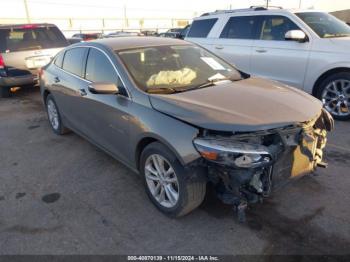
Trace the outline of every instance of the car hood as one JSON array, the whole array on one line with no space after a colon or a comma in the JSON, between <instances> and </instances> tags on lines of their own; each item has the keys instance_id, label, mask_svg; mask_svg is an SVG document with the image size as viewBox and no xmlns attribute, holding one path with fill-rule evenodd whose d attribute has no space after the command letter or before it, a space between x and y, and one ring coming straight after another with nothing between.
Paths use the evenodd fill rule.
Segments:
<instances>
[{"instance_id":1,"label":"car hood","mask_svg":"<svg viewBox=\"0 0 350 262\"><path fill-rule=\"evenodd\" d=\"M350 44L350 37L339 37L335 38L323 38L318 41L315 45L314 50L335 53L342 53L349 54Z\"/></svg>"},{"instance_id":2,"label":"car hood","mask_svg":"<svg viewBox=\"0 0 350 262\"><path fill-rule=\"evenodd\" d=\"M280 127L307 121L316 118L321 112L322 105L320 101L309 95L292 87L288 87L280 83L268 80L257 78L250 78L244 80L222 84L206 88L167 95L149 95L150 101L153 108L158 111L198 127L211 130L241 132L262 130Z\"/></svg>"}]
</instances>

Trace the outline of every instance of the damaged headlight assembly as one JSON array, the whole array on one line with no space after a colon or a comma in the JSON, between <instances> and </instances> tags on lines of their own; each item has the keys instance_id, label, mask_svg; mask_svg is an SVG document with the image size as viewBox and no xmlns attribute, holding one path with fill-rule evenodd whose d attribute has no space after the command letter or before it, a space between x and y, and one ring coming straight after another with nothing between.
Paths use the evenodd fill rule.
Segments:
<instances>
[{"instance_id":1,"label":"damaged headlight assembly","mask_svg":"<svg viewBox=\"0 0 350 262\"><path fill-rule=\"evenodd\" d=\"M262 145L236 141L228 139L206 138L196 138L193 142L195 147L202 157L209 161L222 165L229 166L237 168L251 168L260 167L268 164L272 161L272 157L268 150L268 148Z\"/></svg>"}]
</instances>

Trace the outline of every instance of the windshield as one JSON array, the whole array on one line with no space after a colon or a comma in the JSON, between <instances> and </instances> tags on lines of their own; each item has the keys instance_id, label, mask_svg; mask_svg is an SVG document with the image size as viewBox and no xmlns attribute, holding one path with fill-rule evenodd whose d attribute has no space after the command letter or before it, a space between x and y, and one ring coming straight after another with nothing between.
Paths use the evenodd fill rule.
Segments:
<instances>
[{"instance_id":1,"label":"windshield","mask_svg":"<svg viewBox=\"0 0 350 262\"><path fill-rule=\"evenodd\" d=\"M316 33L322 38L326 38L343 37L350 36L350 26L331 15L327 13L319 12L306 12L304 13L297 13L296 15L300 18Z\"/></svg>"},{"instance_id":2,"label":"windshield","mask_svg":"<svg viewBox=\"0 0 350 262\"><path fill-rule=\"evenodd\" d=\"M212 86L224 81L233 81L241 79L241 75L235 68L207 51L199 47L190 45L180 45L176 46L159 46L121 51L117 52L139 88L144 91L151 93L167 93L182 92L198 88Z\"/></svg>"}]
</instances>

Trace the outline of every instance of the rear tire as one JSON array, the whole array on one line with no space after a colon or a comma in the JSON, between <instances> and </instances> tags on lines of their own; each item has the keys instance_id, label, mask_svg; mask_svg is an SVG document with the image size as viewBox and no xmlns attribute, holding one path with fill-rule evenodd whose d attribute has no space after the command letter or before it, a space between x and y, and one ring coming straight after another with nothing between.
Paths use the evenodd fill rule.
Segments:
<instances>
[{"instance_id":1,"label":"rear tire","mask_svg":"<svg viewBox=\"0 0 350 262\"><path fill-rule=\"evenodd\" d=\"M179 217L187 214L199 206L203 202L206 191L206 181L203 179L198 178L198 179L189 178L190 176L174 154L164 145L158 142L153 142L146 147L141 154L140 163L140 170L143 177L147 195L155 206L163 213L171 217ZM154 157L163 158L165 168L164 169L162 181L161 182L158 175L153 172L157 171L154 165L149 161ZM166 184L167 179L171 179L174 182L176 177L176 181L170 187L172 192L176 192L178 193L176 201L169 201L173 197L168 198L169 193L168 184ZM159 182L159 188L164 188L164 200L160 202L160 198L155 193L155 187L156 189ZM170 169L171 167L174 171L172 175L166 178L166 174ZM150 175L153 177L152 180L149 179ZM152 169L152 174L148 171ZM154 166L150 169L149 165Z\"/></svg>"},{"instance_id":2,"label":"rear tire","mask_svg":"<svg viewBox=\"0 0 350 262\"><path fill-rule=\"evenodd\" d=\"M52 95L50 93L46 98L46 104L45 102L46 108L46 109L49 120L50 125L53 131L58 135L62 135L67 133L71 131L63 125L61 117L56 103Z\"/></svg>"},{"instance_id":3,"label":"rear tire","mask_svg":"<svg viewBox=\"0 0 350 262\"><path fill-rule=\"evenodd\" d=\"M0 87L0 97L3 98L8 98L10 95L10 87Z\"/></svg>"},{"instance_id":4,"label":"rear tire","mask_svg":"<svg viewBox=\"0 0 350 262\"><path fill-rule=\"evenodd\" d=\"M328 112L332 115L334 119L341 120L350 120L350 72L340 72L332 75L328 77L324 80L322 82L316 91L316 97L322 101L323 105Z\"/></svg>"}]
</instances>

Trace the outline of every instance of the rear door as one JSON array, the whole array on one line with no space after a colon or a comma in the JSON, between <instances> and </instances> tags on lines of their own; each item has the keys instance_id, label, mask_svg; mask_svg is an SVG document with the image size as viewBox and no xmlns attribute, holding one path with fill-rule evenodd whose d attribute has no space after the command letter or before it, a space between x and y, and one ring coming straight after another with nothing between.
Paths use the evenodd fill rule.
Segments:
<instances>
[{"instance_id":1,"label":"rear door","mask_svg":"<svg viewBox=\"0 0 350 262\"><path fill-rule=\"evenodd\" d=\"M54 26L25 25L20 27L0 28L0 54L1 52L6 66L8 76L15 76L33 73L36 73L37 69L47 64L63 47L67 46L67 42L65 38L58 28Z\"/></svg>"},{"instance_id":2,"label":"rear door","mask_svg":"<svg viewBox=\"0 0 350 262\"><path fill-rule=\"evenodd\" d=\"M84 74L86 57L88 52L88 48L82 47L77 47L66 50L62 62L62 68L59 67L60 61L54 61L56 68L55 70L50 70L51 76L50 82L51 89L53 93L61 115L68 123L68 125L86 134L86 126L81 118L81 114L82 107L80 103L81 101L81 97L85 94L84 91L89 82L83 78ZM60 55L56 59L61 59Z\"/></svg>"},{"instance_id":3,"label":"rear door","mask_svg":"<svg viewBox=\"0 0 350 262\"><path fill-rule=\"evenodd\" d=\"M254 43L251 60L251 68L250 72L255 75L276 80L302 89L308 61L311 42L302 43L294 41L289 41L285 40L285 33L290 30L301 30L299 26L288 17L280 15L266 15L260 16L260 20L258 32L258 38Z\"/></svg>"},{"instance_id":4,"label":"rear door","mask_svg":"<svg viewBox=\"0 0 350 262\"><path fill-rule=\"evenodd\" d=\"M218 38L215 42L214 48L211 50L218 55L222 57L227 61L234 65L239 69L245 72L250 72L251 66L251 54L254 41L256 34L256 27L258 20L256 16L234 16L228 18Z\"/></svg>"}]
</instances>

